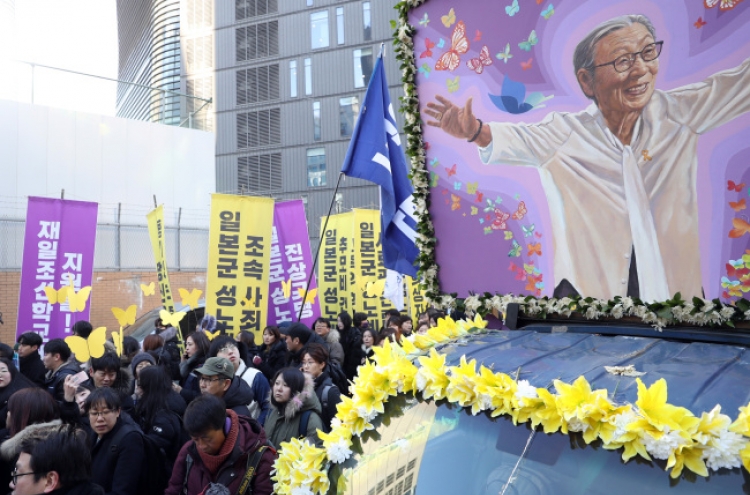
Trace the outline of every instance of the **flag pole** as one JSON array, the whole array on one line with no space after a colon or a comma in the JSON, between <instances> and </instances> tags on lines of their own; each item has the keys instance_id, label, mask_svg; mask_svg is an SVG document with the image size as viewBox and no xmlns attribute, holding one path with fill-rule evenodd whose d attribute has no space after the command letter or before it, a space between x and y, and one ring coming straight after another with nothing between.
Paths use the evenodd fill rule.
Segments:
<instances>
[{"instance_id":1,"label":"flag pole","mask_svg":"<svg viewBox=\"0 0 750 495\"><path fill-rule=\"evenodd\" d=\"M331 214L342 177L344 173L340 171L332 197L331 203L323 225L321 231L320 240L316 252L310 274L308 278L299 313L297 321L301 321L301 317L306 303L305 303L312 279L314 275L323 241L329 218Z\"/></svg>"}]
</instances>

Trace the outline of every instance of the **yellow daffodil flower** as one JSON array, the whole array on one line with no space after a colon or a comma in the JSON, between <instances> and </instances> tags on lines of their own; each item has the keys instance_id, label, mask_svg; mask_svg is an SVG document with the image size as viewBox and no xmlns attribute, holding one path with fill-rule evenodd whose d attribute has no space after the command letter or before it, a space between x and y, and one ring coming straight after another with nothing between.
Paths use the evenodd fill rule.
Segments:
<instances>
[{"instance_id":1,"label":"yellow daffodil flower","mask_svg":"<svg viewBox=\"0 0 750 495\"><path fill-rule=\"evenodd\" d=\"M477 376L476 371L476 361L472 360L467 364L465 356L462 355L459 366L454 366L449 368L450 372L449 383L446 390L447 398L450 402L458 403L460 406L465 407L472 405L475 401L477 397L474 385Z\"/></svg>"},{"instance_id":2,"label":"yellow daffodil flower","mask_svg":"<svg viewBox=\"0 0 750 495\"><path fill-rule=\"evenodd\" d=\"M445 367L445 355L439 355L434 349L431 349L429 357L425 356L418 358L421 366L417 373L417 383L425 398L431 398L438 400L445 398L445 392L449 382ZM423 386L419 386L421 381L425 382Z\"/></svg>"}]
</instances>

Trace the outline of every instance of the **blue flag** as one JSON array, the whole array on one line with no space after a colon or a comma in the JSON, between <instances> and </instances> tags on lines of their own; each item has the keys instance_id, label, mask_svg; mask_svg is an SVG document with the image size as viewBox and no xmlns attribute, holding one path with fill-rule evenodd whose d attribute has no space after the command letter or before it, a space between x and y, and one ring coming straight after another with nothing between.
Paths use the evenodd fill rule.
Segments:
<instances>
[{"instance_id":1,"label":"blue flag","mask_svg":"<svg viewBox=\"0 0 750 495\"><path fill-rule=\"evenodd\" d=\"M380 186L381 219L381 236L384 267L415 278L417 270L415 264L419 251L416 245L416 222L412 188L391 102L381 57L378 57L368 87L362 109L356 124L342 170L345 175L370 181Z\"/></svg>"}]
</instances>

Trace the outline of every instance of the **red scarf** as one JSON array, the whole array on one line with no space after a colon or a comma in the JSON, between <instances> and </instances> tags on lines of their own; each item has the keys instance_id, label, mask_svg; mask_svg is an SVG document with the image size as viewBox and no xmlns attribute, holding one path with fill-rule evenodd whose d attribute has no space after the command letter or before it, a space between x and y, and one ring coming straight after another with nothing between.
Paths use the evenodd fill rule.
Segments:
<instances>
[{"instance_id":1,"label":"red scarf","mask_svg":"<svg viewBox=\"0 0 750 495\"><path fill-rule=\"evenodd\" d=\"M211 455L198 450L198 452L204 465L210 473L212 477L216 475L219 469L232 452L239 437L239 423L237 414L231 410L227 410L227 414L231 421L230 429L220 450L216 455Z\"/></svg>"}]
</instances>

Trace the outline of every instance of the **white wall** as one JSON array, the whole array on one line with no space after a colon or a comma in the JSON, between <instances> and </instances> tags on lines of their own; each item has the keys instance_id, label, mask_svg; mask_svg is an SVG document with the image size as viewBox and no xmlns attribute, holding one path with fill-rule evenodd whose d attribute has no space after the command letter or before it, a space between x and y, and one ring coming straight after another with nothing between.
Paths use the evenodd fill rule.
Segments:
<instances>
[{"instance_id":1,"label":"white wall","mask_svg":"<svg viewBox=\"0 0 750 495\"><path fill-rule=\"evenodd\" d=\"M0 100L0 218L25 218L27 196L60 197L63 188L67 199L99 202L99 222L112 222L116 220L118 203L121 204L121 222L145 225L145 214L153 208L153 196L165 206L165 219L168 226L176 225L178 208L182 208L181 226L207 228L209 221L210 194L215 192L215 138L212 133L113 117L90 114L4 100Z\"/></svg>"}]
</instances>

